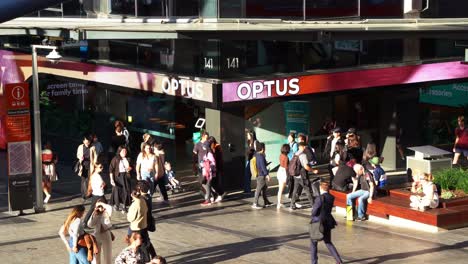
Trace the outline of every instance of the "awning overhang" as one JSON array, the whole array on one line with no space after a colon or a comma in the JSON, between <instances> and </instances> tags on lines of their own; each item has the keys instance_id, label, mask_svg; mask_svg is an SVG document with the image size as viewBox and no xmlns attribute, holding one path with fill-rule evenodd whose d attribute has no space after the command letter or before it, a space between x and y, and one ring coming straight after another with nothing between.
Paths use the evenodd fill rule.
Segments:
<instances>
[{"instance_id":1,"label":"awning overhang","mask_svg":"<svg viewBox=\"0 0 468 264\"><path fill-rule=\"evenodd\" d=\"M232 40L273 40L304 41L378 39L384 39L408 37L414 37L454 39L468 39L468 19L401 19L379 20L345 21L299 21L265 20L207 19L116 19L112 18L100 19L35 18L19 18L0 25L0 35L31 35L61 37L79 40L134 39L209 39Z\"/></svg>"}]
</instances>

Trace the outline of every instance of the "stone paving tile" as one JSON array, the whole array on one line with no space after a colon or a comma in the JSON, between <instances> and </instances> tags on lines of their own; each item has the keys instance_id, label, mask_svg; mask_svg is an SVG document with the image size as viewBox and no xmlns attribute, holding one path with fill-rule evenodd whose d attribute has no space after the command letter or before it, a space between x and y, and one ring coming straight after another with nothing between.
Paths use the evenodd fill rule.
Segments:
<instances>
[{"instance_id":1,"label":"stone paving tile","mask_svg":"<svg viewBox=\"0 0 468 264\"><path fill-rule=\"evenodd\" d=\"M188 192L171 196L171 206L166 207L154 199L154 214L157 218L157 231L150 236L159 254L167 257L170 263L243 263L280 264L286 263L299 264L310 262L307 228L310 210L303 210L292 212L286 209L278 211L274 207L256 211L250 208L251 198L225 201L221 204L205 208L199 205L200 197L197 193ZM468 228L433 234L413 231L396 227L391 227L370 222L346 222L341 215L336 215L339 226L332 233L334 243L343 258L349 263L461 263L468 258ZM31 211L26 211L27 215L19 217L11 216L6 213L0 213L0 263L67 263L68 255L57 233L60 226L73 205L81 203L81 199L67 199L47 205L47 213L33 215ZM123 239L128 226L124 214L115 211L112 218L115 228L113 232L117 238L113 245L113 255L116 256L125 246ZM323 243L319 243L319 253L320 263L334 263Z\"/></svg>"}]
</instances>

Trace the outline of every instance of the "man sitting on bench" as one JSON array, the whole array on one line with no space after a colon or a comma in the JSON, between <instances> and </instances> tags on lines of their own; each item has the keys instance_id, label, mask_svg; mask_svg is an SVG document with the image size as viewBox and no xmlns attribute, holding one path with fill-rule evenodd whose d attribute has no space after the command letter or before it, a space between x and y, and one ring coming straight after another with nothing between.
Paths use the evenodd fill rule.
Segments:
<instances>
[{"instance_id":1,"label":"man sitting on bench","mask_svg":"<svg viewBox=\"0 0 468 264\"><path fill-rule=\"evenodd\" d=\"M365 171L364 167L360 164L356 164L353 168L357 176L352 178L353 182L353 189L352 193L347 194L347 205L346 209L347 211L347 221L354 221L353 210L354 204L354 200L358 198L358 216L355 220L362 221L366 221L366 216L367 202L371 204L372 202L372 197L374 193L375 187L373 176L370 172Z\"/></svg>"},{"instance_id":2,"label":"man sitting on bench","mask_svg":"<svg viewBox=\"0 0 468 264\"><path fill-rule=\"evenodd\" d=\"M356 177L356 173L354 172L353 168L341 162L338 166L333 168L332 170L334 175L335 175L333 179L332 184L333 189L338 191L347 192L350 190L349 185L352 181L353 178Z\"/></svg>"}]
</instances>

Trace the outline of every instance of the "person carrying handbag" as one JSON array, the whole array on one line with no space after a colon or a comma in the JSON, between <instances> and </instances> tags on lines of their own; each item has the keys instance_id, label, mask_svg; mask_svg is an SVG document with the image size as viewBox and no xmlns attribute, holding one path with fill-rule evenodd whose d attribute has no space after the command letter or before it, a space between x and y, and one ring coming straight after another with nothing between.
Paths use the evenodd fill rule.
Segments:
<instances>
[{"instance_id":1,"label":"person carrying handbag","mask_svg":"<svg viewBox=\"0 0 468 264\"><path fill-rule=\"evenodd\" d=\"M112 211L112 207L106 203L104 199L99 199L96 204L96 207L87 223L88 227L94 228L94 235L96 239L98 250L98 252L95 257L95 264L108 264L112 263L112 234L111 230L112 225L111 220Z\"/></svg>"},{"instance_id":2,"label":"person carrying handbag","mask_svg":"<svg viewBox=\"0 0 468 264\"><path fill-rule=\"evenodd\" d=\"M84 135L83 138L83 144L79 145L77 149L77 153L76 156L79 163L77 175L81 177L81 195L84 200L88 199L87 198L88 184L88 179L91 174L94 170L94 167L97 161L97 157L95 147L91 145L92 139L90 135Z\"/></svg>"},{"instance_id":3,"label":"person carrying handbag","mask_svg":"<svg viewBox=\"0 0 468 264\"><path fill-rule=\"evenodd\" d=\"M334 200L334 196L328 193L329 187L329 183L325 182L320 182L320 198L315 199L311 216L311 225L315 223L321 222L323 227L323 240L328 249L330 253L335 259L336 263L342 263L342 260L338 252L333 244L331 240L331 230L334 229L337 224L331 213L333 206ZM317 244L320 239L316 239L315 237L311 237L311 263L314 264L318 263L317 248ZM311 236L313 233L311 229Z\"/></svg>"},{"instance_id":4,"label":"person carrying handbag","mask_svg":"<svg viewBox=\"0 0 468 264\"><path fill-rule=\"evenodd\" d=\"M132 169L129 159L127 156L128 152L127 148L121 145L117 151L117 155L113 158L110 164L109 169L110 182L112 186L112 194L110 200L110 204L114 206L114 210L118 211L120 210L125 214L131 203L131 190L130 179L129 174Z\"/></svg>"}]
</instances>

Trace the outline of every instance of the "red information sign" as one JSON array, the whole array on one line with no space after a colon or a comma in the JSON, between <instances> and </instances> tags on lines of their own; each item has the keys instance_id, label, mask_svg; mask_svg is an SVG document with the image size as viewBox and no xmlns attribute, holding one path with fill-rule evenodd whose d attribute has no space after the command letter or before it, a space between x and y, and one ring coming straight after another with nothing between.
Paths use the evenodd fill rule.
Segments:
<instances>
[{"instance_id":1,"label":"red information sign","mask_svg":"<svg viewBox=\"0 0 468 264\"><path fill-rule=\"evenodd\" d=\"M9 143L16 142L22 142L31 140L30 107L29 96L29 88L27 83L19 83L17 84L8 84L5 86L6 104L7 113L6 122L7 140Z\"/></svg>"},{"instance_id":2,"label":"red information sign","mask_svg":"<svg viewBox=\"0 0 468 264\"><path fill-rule=\"evenodd\" d=\"M7 101L7 110L24 109L29 109L30 105L29 100L29 87L28 83L19 83L15 84L6 84L5 89L5 93Z\"/></svg>"}]
</instances>

